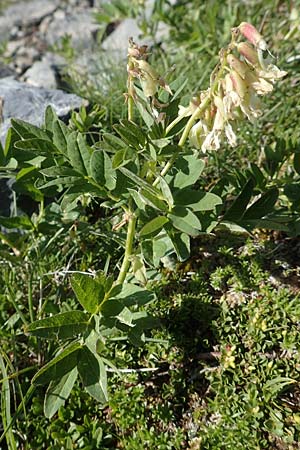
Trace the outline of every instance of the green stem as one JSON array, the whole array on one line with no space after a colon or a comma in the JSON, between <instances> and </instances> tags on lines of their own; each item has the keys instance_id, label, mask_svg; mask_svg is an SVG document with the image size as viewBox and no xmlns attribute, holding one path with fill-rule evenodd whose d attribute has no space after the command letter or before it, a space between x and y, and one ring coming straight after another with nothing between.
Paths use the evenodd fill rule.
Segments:
<instances>
[{"instance_id":1,"label":"green stem","mask_svg":"<svg viewBox=\"0 0 300 450\"><path fill-rule=\"evenodd\" d=\"M170 134L169 133L174 127L175 126L185 117L181 116L178 116L167 126L166 131L166 135Z\"/></svg>"},{"instance_id":2,"label":"green stem","mask_svg":"<svg viewBox=\"0 0 300 450\"><path fill-rule=\"evenodd\" d=\"M32 286L32 273L30 273L28 283L28 305L30 320L32 323L34 320L34 314L33 303ZM30 268L29 269L30 271Z\"/></svg>"},{"instance_id":3,"label":"green stem","mask_svg":"<svg viewBox=\"0 0 300 450\"><path fill-rule=\"evenodd\" d=\"M196 120L200 118L200 117L211 101L211 97L207 96L194 112L188 121L178 144L179 147L182 147L185 143L189 135L189 133Z\"/></svg>"},{"instance_id":4,"label":"green stem","mask_svg":"<svg viewBox=\"0 0 300 450\"><path fill-rule=\"evenodd\" d=\"M153 186L155 186L159 183L160 177L163 177L170 169L173 165L177 158L180 151L180 149L185 143L188 137L190 130L192 127L195 121L200 117L203 112L207 107L211 100L210 96L207 96L195 111L190 118L187 123L180 140L178 144L179 148L179 150L174 153L170 160L169 160L161 171L159 177L157 177L153 183Z\"/></svg>"},{"instance_id":5,"label":"green stem","mask_svg":"<svg viewBox=\"0 0 300 450\"><path fill-rule=\"evenodd\" d=\"M128 100L128 119L129 121L133 121L133 117L134 103L132 96L129 95Z\"/></svg>"},{"instance_id":6,"label":"green stem","mask_svg":"<svg viewBox=\"0 0 300 450\"><path fill-rule=\"evenodd\" d=\"M116 284L122 284L125 280L130 264L130 258L132 254L132 250L133 246L135 232L137 219L135 215L131 212L130 211L130 215L128 223L127 235L126 239L125 252L122 264Z\"/></svg>"},{"instance_id":7,"label":"green stem","mask_svg":"<svg viewBox=\"0 0 300 450\"><path fill-rule=\"evenodd\" d=\"M40 202L40 208L37 222L38 224L41 220L43 216L44 212L44 198L42 198Z\"/></svg>"},{"instance_id":8,"label":"green stem","mask_svg":"<svg viewBox=\"0 0 300 450\"><path fill-rule=\"evenodd\" d=\"M170 169L172 167L178 156L180 149L173 154L173 155L170 160L169 160L161 171L159 176L155 179L152 185L155 187L159 182L161 177L163 177Z\"/></svg>"},{"instance_id":9,"label":"green stem","mask_svg":"<svg viewBox=\"0 0 300 450\"><path fill-rule=\"evenodd\" d=\"M133 121L134 111L134 103L133 96L134 92L133 79L131 75L129 73L127 83L128 91L127 96L128 94L127 101L128 115L128 119L129 121Z\"/></svg>"},{"instance_id":10,"label":"green stem","mask_svg":"<svg viewBox=\"0 0 300 450\"><path fill-rule=\"evenodd\" d=\"M7 286L8 294L8 298L12 304L20 318L25 326L29 325L24 315L19 307L17 302L15 301L14 294L10 288L10 287Z\"/></svg>"}]
</instances>

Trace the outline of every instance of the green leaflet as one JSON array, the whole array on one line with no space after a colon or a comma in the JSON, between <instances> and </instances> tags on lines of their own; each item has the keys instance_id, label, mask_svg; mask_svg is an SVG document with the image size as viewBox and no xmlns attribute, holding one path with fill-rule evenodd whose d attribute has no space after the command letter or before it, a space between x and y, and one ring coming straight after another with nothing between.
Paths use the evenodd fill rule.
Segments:
<instances>
[{"instance_id":1,"label":"green leaflet","mask_svg":"<svg viewBox=\"0 0 300 450\"><path fill-rule=\"evenodd\" d=\"M77 367L74 368L60 378L61 379L52 380L49 385L45 396L44 405L44 412L45 416L49 419L53 417L58 410L65 402L68 398L71 392L78 375Z\"/></svg>"},{"instance_id":2,"label":"green leaflet","mask_svg":"<svg viewBox=\"0 0 300 450\"><path fill-rule=\"evenodd\" d=\"M92 353L85 345L80 351L78 359L78 372L82 381L86 391L94 398L101 403L106 403L108 399L107 386L107 375L105 366L101 358L98 354Z\"/></svg>"},{"instance_id":3,"label":"green leaflet","mask_svg":"<svg viewBox=\"0 0 300 450\"><path fill-rule=\"evenodd\" d=\"M110 190L113 190L116 186L116 172L112 167L112 163L110 158L104 150L95 150L92 155L90 161L90 173L94 180L101 186L105 187Z\"/></svg>"},{"instance_id":4,"label":"green leaflet","mask_svg":"<svg viewBox=\"0 0 300 450\"><path fill-rule=\"evenodd\" d=\"M90 315L87 314L81 311L67 311L69 312L60 313L50 317L33 322L28 326L26 331L33 335L38 336L43 338L52 339L58 338L65 339L72 338L83 332L87 331L89 324Z\"/></svg>"},{"instance_id":5,"label":"green leaflet","mask_svg":"<svg viewBox=\"0 0 300 450\"><path fill-rule=\"evenodd\" d=\"M79 342L74 342L65 348L55 357L38 371L35 375L32 380L32 384L46 384L54 380L59 380L77 366L78 353L82 346Z\"/></svg>"},{"instance_id":6,"label":"green leaflet","mask_svg":"<svg viewBox=\"0 0 300 450\"><path fill-rule=\"evenodd\" d=\"M191 236L197 236L202 228L199 220L195 214L187 208L180 207L176 207L172 209L172 213L168 214L168 218L169 218L175 228Z\"/></svg>"},{"instance_id":7,"label":"green leaflet","mask_svg":"<svg viewBox=\"0 0 300 450\"><path fill-rule=\"evenodd\" d=\"M164 227L164 225L169 221L167 217L163 216L158 216L151 220L150 222L146 223L140 231L140 236L154 235L159 233L158 232Z\"/></svg>"},{"instance_id":8,"label":"green leaflet","mask_svg":"<svg viewBox=\"0 0 300 450\"><path fill-rule=\"evenodd\" d=\"M104 297L105 292L103 286L89 275L79 274L80 273L72 275L71 284L72 288L75 293L78 300L85 310L92 314L96 313L100 304Z\"/></svg>"}]
</instances>

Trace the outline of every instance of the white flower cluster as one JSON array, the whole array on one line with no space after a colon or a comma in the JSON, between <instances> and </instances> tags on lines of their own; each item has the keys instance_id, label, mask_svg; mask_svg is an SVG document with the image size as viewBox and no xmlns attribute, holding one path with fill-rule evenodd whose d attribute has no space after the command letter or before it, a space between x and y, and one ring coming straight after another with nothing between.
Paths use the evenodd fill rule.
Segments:
<instances>
[{"instance_id":1,"label":"white flower cluster","mask_svg":"<svg viewBox=\"0 0 300 450\"><path fill-rule=\"evenodd\" d=\"M270 57L264 59L264 55L268 52L266 42L258 31L251 24L244 22L237 27L233 29L233 40L228 49L222 53L220 68L208 89L200 94L198 98L193 98L188 107L179 106L179 117L194 116L197 121L192 127L189 134L191 145L204 151L220 149L222 139L225 134L230 146L236 146L237 139L232 126L245 115L251 122L262 114L260 97L272 92L274 82L287 74L280 70L270 62ZM250 42L237 42L238 37L242 35Z\"/></svg>"}]
</instances>

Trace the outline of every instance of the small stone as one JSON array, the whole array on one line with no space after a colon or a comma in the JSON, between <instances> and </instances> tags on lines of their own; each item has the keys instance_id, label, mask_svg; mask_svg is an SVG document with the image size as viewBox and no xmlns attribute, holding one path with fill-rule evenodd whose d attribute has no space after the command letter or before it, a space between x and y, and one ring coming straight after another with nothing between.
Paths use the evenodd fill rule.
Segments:
<instances>
[{"instance_id":1,"label":"small stone","mask_svg":"<svg viewBox=\"0 0 300 450\"><path fill-rule=\"evenodd\" d=\"M52 18L51 16L47 16L47 17L43 19L39 26L38 33L40 35L42 35L46 33L48 29L49 25L52 20Z\"/></svg>"},{"instance_id":2,"label":"small stone","mask_svg":"<svg viewBox=\"0 0 300 450\"><path fill-rule=\"evenodd\" d=\"M10 67L6 65L1 62L0 63L0 78L4 78L13 76L13 78L16 74Z\"/></svg>"},{"instance_id":3,"label":"small stone","mask_svg":"<svg viewBox=\"0 0 300 450\"><path fill-rule=\"evenodd\" d=\"M24 39L17 39L19 40L14 40L7 42L4 54L4 57L9 58L15 55L15 54L19 49L19 48L23 47L25 43Z\"/></svg>"},{"instance_id":4,"label":"small stone","mask_svg":"<svg viewBox=\"0 0 300 450\"><path fill-rule=\"evenodd\" d=\"M66 14L64 10L60 9L56 10L52 17L54 18L51 20L56 20L60 21L61 20L65 20Z\"/></svg>"},{"instance_id":5,"label":"small stone","mask_svg":"<svg viewBox=\"0 0 300 450\"><path fill-rule=\"evenodd\" d=\"M10 30L10 39L14 40L15 39L16 39L19 33L19 27L17 26L13 26Z\"/></svg>"},{"instance_id":6,"label":"small stone","mask_svg":"<svg viewBox=\"0 0 300 450\"><path fill-rule=\"evenodd\" d=\"M31 66L32 62L27 56L20 56L14 63L14 67L17 73L20 74L21 74Z\"/></svg>"},{"instance_id":7,"label":"small stone","mask_svg":"<svg viewBox=\"0 0 300 450\"><path fill-rule=\"evenodd\" d=\"M49 89L55 89L57 86L55 72L52 67L48 62L44 60L45 61L36 61L23 75L22 79L27 83L33 86L41 87Z\"/></svg>"}]
</instances>

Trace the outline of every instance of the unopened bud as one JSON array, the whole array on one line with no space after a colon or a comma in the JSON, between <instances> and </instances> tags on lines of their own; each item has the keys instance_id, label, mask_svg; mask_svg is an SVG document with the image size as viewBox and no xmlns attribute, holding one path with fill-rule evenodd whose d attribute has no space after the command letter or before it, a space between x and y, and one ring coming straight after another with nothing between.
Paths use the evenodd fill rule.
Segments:
<instances>
[{"instance_id":1,"label":"unopened bud","mask_svg":"<svg viewBox=\"0 0 300 450\"><path fill-rule=\"evenodd\" d=\"M137 64L139 68L142 72L143 74L147 74L148 75L155 80L157 80L158 82L159 76L158 74L147 61L143 60L139 60L138 59Z\"/></svg>"},{"instance_id":2,"label":"unopened bud","mask_svg":"<svg viewBox=\"0 0 300 450\"><path fill-rule=\"evenodd\" d=\"M244 80L241 77L235 70L232 70L230 73L230 77L233 85L233 89L236 91L240 98L244 98L246 96L248 89L248 87Z\"/></svg>"},{"instance_id":3,"label":"unopened bud","mask_svg":"<svg viewBox=\"0 0 300 450\"><path fill-rule=\"evenodd\" d=\"M246 42L242 42L237 45L237 49L238 51L248 62L254 66L258 66L259 64L257 53L253 48L253 47Z\"/></svg>"},{"instance_id":4,"label":"unopened bud","mask_svg":"<svg viewBox=\"0 0 300 450\"><path fill-rule=\"evenodd\" d=\"M140 81L142 89L146 97L152 97L156 94L158 87L158 86L157 82L150 77L148 76L144 76L144 78L141 78Z\"/></svg>"},{"instance_id":5,"label":"unopened bud","mask_svg":"<svg viewBox=\"0 0 300 450\"><path fill-rule=\"evenodd\" d=\"M257 31L255 27L249 23L246 22L242 22L239 26L240 33L245 37L256 47L261 50L267 50L267 45L261 34Z\"/></svg>"},{"instance_id":6,"label":"unopened bud","mask_svg":"<svg viewBox=\"0 0 300 450\"><path fill-rule=\"evenodd\" d=\"M230 67L233 69L244 79L246 73L249 69L245 63L241 61L233 55L231 54L230 53L227 57L227 61Z\"/></svg>"}]
</instances>

